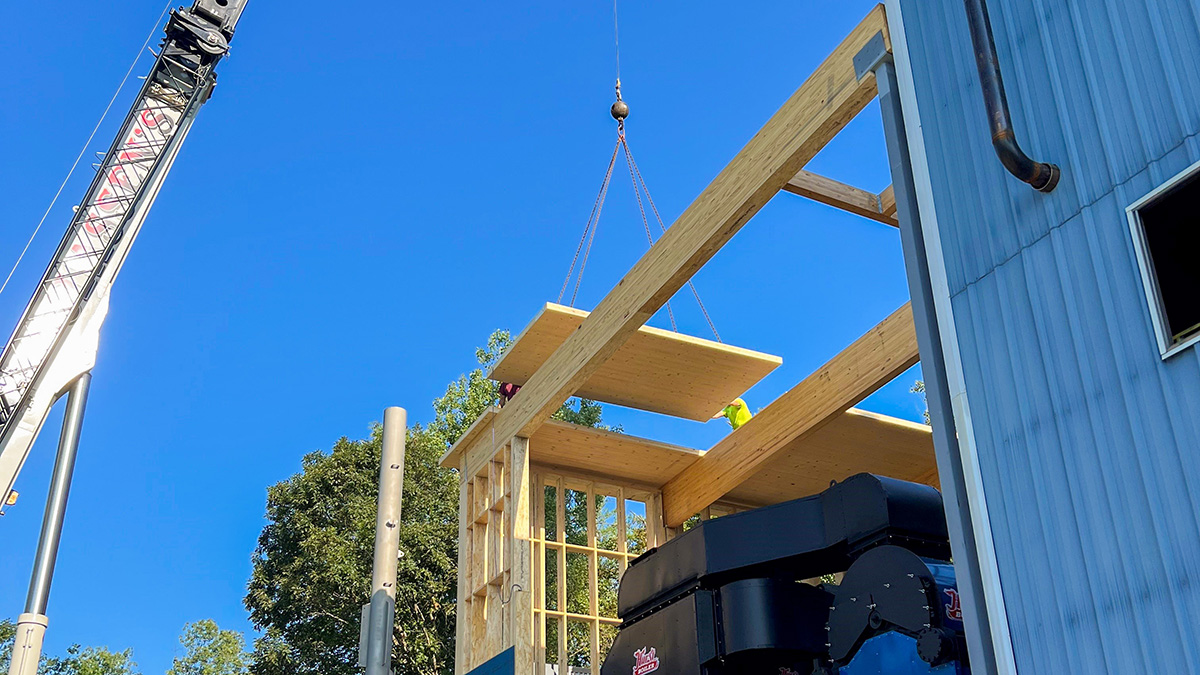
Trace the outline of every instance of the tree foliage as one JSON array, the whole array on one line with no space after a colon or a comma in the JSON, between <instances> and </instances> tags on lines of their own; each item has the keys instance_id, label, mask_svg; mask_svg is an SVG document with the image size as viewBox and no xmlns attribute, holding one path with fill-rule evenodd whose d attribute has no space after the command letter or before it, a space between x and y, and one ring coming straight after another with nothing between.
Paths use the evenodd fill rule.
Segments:
<instances>
[{"instance_id":1,"label":"tree foliage","mask_svg":"<svg viewBox=\"0 0 1200 675\"><path fill-rule=\"evenodd\" d=\"M68 648L66 657L43 657L38 671L39 675L140 675L137 665L133 660L131 648L117 653L103 647L83 647L77 644ZM17 627L12 620L0 620L0 673L7 673L10 667Z\"/></svg>"},{"instance_id":2,"label":"tree foliage","mask_svg":"<svg viewBox=\"0 0 1200 675\"><path fill-rule=\"evenodd\" d=\"M926 408L923 414L925 424L931 424L931 419L928 404L925 383L923 380L917 380L910 389L911 394L912 393L920 394L925 402Z\"/></svg>"},{"instance_id":3,"label":"tree foliage","mask_svg":"<svg viewBox=\"0 0 1200 675\"><path fill-rule=\"evenodd\" d=\"M361 606L369 601L382 427L376 425L366 440L339 439L329 452L316 451L303 457L301 472L268 489L266 524L259 538L245 603L253 622L265 635L256 641L250 672L256 675L348 675L356 671ZM440 457L488 407L499 404L498 385L483 374L512 342L508 331L496 331L475 354L480 367L457 378L433 404L433 421L409 427L406 442L405 475L400 543L402 552L397 577L397 604L393 640L393 662L398 674L439 674L453 671L455 601L456 597L458 480L455 472L439 466ZM596 402L574 399L556 413L556 418L590 426L600 426L602 409Z\"/></svg>"},{"instance_id":4,"label":"tree foliage","mask_svg":"<svg viewBox=\"0 0 1200 675\"><path fill-rule=\"evenodd\" d=\"M51 657L42 659L38 675L141 675L132 657L132 649L116 652L103 647L82 647L76 644L68 648L66 657L57 658Z\"/></svg>"},{"instance_id":5,"label":"tree foliage","mask_svg":"<svg viewBox=\"0 0 1200 675\"><path fill-rule=\"evenodd\" d=\"M0 620L0 673L7 673L10 667L12 650L15 637L16 627L14 623L8 619Z\"/></svg>"},{"instance_id":6,"label":"tree foliage","mask_svg":"<svg viewBox=\"0 0 1200 675\"><path fill-rule=\"evenodd\" d=\"M172 668L168 670L166 675L242 675L248 672L248 656L245 652L245 643L242 634L236 631L220 629L214 620L206 619L186 625L180 639L180 643L184 649L184 655L174 659Z\"/></svg>"}]
</instances>

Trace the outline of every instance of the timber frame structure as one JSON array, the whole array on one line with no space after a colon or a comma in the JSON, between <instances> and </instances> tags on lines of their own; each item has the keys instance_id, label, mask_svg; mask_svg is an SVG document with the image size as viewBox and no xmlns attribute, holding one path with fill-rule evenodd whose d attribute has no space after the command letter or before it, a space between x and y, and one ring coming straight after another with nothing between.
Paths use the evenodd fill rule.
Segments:
<instances>
[{"instance_id":1,"label":"timber frame structure","mask_svg":"<svg viewBox=\"0 0 1200 675\"><path fill-rule=\"evenodd\" d=\"M549 304L498 363L491 377L523 385L505 407L488 410L442 458L442 465L458 469L460 482L458 606L456 673L468 673L494 659L504 659L508 673L596 673L618 624L611 593L631 558L669 539L685 522L815 494L834 481L865 471L938 486L933 439L929 427L856 410L853 406L919 361L913 310L907 303L706 452L550 420L565 400L575 395L699 420L720 409L711 401L672 402L674 397L714 388L724 402L738 396L780 362L774 357L647 328L643 325L776 194L785 190L898 228L893 188L875 194L805 171L803 167L878 95L874 73L856 74L855 56L874 41L889 53L891 44L883 5L873 9L589 314ZM636 373L639 389L616 401L605 382L629 380ZM644 368L673 359L687 367L650 374ZM733 374L744 377L732 392L719 389ZM567 579L569 570L586 570L586 579ZM585 591L567 594L569 583Z\"/></svg>"}]
</instances>

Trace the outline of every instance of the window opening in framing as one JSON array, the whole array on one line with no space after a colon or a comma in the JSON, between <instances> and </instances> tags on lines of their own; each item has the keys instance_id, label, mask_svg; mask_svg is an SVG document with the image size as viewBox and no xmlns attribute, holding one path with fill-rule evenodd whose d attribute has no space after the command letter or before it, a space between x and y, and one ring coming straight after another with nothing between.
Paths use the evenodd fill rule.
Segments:
<instances>
[{"instance_id":1,"label":"window opening in framing","mask_svg":"<svg viewBox=\"0 0 1200 675\"><path fill-rule=\"evenodd\" d=\"M556 666L559 675L591 673L598 669L615 638L620 621L617 615L617 596L620 579L632 559L661 542L655 540L655 529L648 524L659 515L647 512L658 493L539 472L536 477L532 493L542 496L535 508L534 537L538 596L535 600L535 626L540 627L537 652L541 667Z\"/></svg>"}]
</instances>

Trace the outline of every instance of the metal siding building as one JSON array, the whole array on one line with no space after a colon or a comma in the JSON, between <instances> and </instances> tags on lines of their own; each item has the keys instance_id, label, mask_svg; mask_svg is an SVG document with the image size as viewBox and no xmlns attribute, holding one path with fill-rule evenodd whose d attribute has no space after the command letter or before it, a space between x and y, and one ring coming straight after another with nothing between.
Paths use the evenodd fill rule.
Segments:
<instances>
[{"instance_id":1,"label":"metal siding building","mask_svg":"<svg viewBox=\"0 0 1200 675\"><path fill-rule=\"evenodd\" d=\"M1017 669L1021 674L1200 672L1200 356L1195 348L1161 359L1124 208L1200 158L1200 0L991 0L990 13L1017 134L1030 156L1062 166L1062 182L1051 195L1040 194L1007 174L993 153L962 0L891 0L901 11L923 142L947 288L999 575Z\"/></svg>"}]
</instances>

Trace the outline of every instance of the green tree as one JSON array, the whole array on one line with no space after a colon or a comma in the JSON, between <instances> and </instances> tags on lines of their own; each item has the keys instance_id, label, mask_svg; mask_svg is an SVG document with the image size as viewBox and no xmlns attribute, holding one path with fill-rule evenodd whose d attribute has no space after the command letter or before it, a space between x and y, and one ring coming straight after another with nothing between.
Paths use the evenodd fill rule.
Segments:
<instances>
[{"instance_id":1,"label":"green tree","mask_svg":"<svg viewBox=\"0 0 1200 675\"><path fill-rule=\"evenodd\" d=\"M67 657L57 658L49 657L43 658L38 675L141 675L132 657L132 648L116 653L104 647L82 647L77 644L67 648Z\"/></svg>"},{"instance_id":2,"label":"green tree","mask_svg":"<svg viewBox=\"0 0 1200 675\"><path fill-rule=\"evenodd\" d=\"M923 414L925 424L931 424L931 420L930 413L928 409L928 406L925 382L918 379L910 389L910 393L915 393L921 395L926 404L926 409Z\"/></svg>"},{"instance_id":3,"label":"green tree","mask_svg":"<svg viewBox=\"0 0 1200 675\"><path fill-rule=\"evenodd\" d=\"M186 625L179 641L184 649L184 656L175 658L172 668L168 670L166 675L242 675L248 672L248 656L245 652L245 642L241 633L231 630L222 630L212 619L205 619Z\"/></svg>"},{"instance_id":4,"label":"green tree","mask_svg":"<svg viewBox=\"0 0 1200 675\"><path fill-rule=\"evenodd\" d=\"M102 647L84 647L74 645L69 647L65 657L43 657L39 670L39 675L140 675L136 664L132 658L132 650L128 649L121 652L114 652ZM0 673L7 673L10 665L16 632L16 625L10 620L0 620Z\"/></svg>"},{"instance_id":5,"label":"green tree","mask_svg":"<svg viewBox=\"0 0 1200 675\"><path fill-rule=\"evenodd\" d=\"M361 605L368 602L373 551L381 429L377 424L367 440L338 439L330 452L315 451L303 457L301 472L268 489L266 524L259 538L245 604L255 625L265 633L255 643L250 672L256 675L348 675L356 670ZM457 378L433 404L434 419L427 425L412 425L406 439L405 478L400 544L403 555L398 564L396 618L393 639L393 662L399 674L439 674L453 671L455 601L456 597L458 482L456 472L439 466L440 457L488 407L499 404L498 385L485 377L483 369L491 365L512 342L508 331L496 331L476 354L480 367ZM573 399L554 415L559 419L591 426L600 425L601 407L593 401Z\"/></svg>"},{"instance_id":6,"label":"green tree","mask_svg":"<svg viewBox=\"0 0 1200 675\"><path fill-rule=\"evenodd\" d=\"M16 628L15 624L9 619L0 620L0 673L7 673L10 667L11 657L15 636Z\"/></svg>"}]
</instances>

